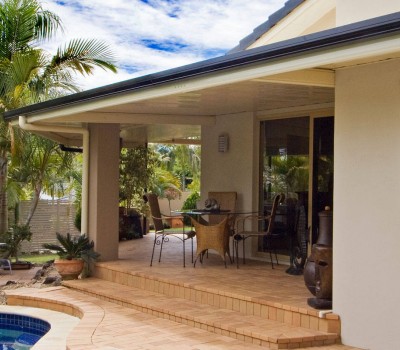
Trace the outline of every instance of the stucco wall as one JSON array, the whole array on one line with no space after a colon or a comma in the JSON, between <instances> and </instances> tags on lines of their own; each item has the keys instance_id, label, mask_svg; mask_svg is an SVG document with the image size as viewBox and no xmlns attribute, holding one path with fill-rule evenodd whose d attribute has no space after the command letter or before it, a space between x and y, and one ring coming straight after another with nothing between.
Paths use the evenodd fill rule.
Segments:
<instances>
[{"instance_id":1,"label":"stucco wall","mask_svg":"<svg viewBox=\"0 0 400 350\"><path fill-rule=\"evenodd\" d=\"M385 0L381 1L373 0L337 0L336 19L338 26L348 24L354 22L361 21L369 18L373 18L391 13L400 11L400 1L394 0Z\"/></svg>"},{"instance_id":2,"label":"stucco wall","mask_svg":"<svg viewBox=\"0 0 400 350\"><path fill-rule=\"evenodd\" d=\"M201 183L201 200L203 204L209 191L236 191L238 195L237 209L244 211L257 209L258 191L258 165L259 127L252 113L244 113L232 116L218 116L217 121L215 126L202 128L202 160ZM223 133L229 134L229 151L224 153L218 151L218 136ZM246 248L251 248L251 244L247 244Z\"/></svg>"},{"instance_id":3,"label":"stucco wall","mask_svg":"<svg viewBox=\"0 0 400 350\"><path fill-rule=\"evenodd\" d=\"M379 63L344 69L337 72L336 92L335 139L334 228L334 262L333 291L334 311L341 315L343 343L373 350L400 350L400 339L398 335L400 327L399 277L400 265L400 186L399 182L400 166L400 59L388 62Z\"/></svg>"},{"instance_id":4,"label":"stucco wall","mask_svg":"<svg viewBox=\"0 0 400 350\"><path fill-rule=\"evenodd\" d=\"M92 124L90 127L90 167L89 190L89 237L95 242L95 249L100 255L100 260L105 261L110 260L114 260L118 258L119 206L119 156L118 158L120 144L119 135L119 124Z\"/></svg>"}]
</instances>

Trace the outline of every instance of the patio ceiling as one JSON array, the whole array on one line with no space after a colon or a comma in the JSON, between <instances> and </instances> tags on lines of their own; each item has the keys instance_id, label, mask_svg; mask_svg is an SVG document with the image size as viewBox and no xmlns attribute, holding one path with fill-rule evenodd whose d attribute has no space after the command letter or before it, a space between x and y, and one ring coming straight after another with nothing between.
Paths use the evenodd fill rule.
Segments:
<instances>
[{"instance_id":1,"label":"patio ceiling","mask_svg":"<svg viewBox=\"0 0 400 350\"><path fill-rule=\"evenodd\" d=\"M233 115L245 112L264 112L284 108L311 106L334 103L334 72L327 70L321 71L309 70L300 75L298 71L290 77L286 75L278 75L270 77L260 78L193 91L171 94L166 96L112 105L59 116L49 115L48 118L44 115L34 121L39 125L59 125L81 127L89 123L120 123L121 137L125 146L146 142L163 143L186 143L199 142L187 140L191 138L200 139L201 125L214 125L216 116L225 115ZM65 134L58 132L45 133L45 136L69 145L80 145L81 135L77 134Z\"/></svg>"}]
</instances>

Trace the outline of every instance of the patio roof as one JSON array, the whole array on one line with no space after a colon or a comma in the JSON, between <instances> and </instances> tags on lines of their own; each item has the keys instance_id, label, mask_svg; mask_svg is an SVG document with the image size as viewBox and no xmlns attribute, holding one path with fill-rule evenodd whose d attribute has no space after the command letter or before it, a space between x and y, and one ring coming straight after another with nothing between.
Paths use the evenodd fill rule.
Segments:
<instances>
[{"instance_id":1,"label":"patio roof","mask_svg":"<svg viewBox=\"0 0 400 350\"><path fill-rule=\"evenodd\" d=\"M264 114L289 108L315 108L329 105L334 106L334 69L353 65L400 57L400 12L384 16L320 32L245 51L235 53L102 87L6 112L5 119L11 121L22 115L27 117L29 122L39 125L81 127L89 123L117 123L121 125L121 136L126 144L133 142L171 142L200 135L201 125L214 125L216 116L246 112L251 112ZM70 145L80 144L81 134L42 133L46 136Z\"/></svg>"}]
</instances>

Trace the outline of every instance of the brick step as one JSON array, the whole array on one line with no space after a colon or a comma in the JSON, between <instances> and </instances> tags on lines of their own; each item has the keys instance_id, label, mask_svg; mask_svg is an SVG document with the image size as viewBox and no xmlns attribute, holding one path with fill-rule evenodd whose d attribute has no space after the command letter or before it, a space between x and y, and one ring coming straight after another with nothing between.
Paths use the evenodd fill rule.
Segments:
<instances>
[{"instance_id":1,"label":"brick step","mask_svg":"<svg viewBox=\"0 0 400 350\"><path fill-rule=\"evenodd\" d=\"M107 301L112 302L166 319L237 339L275 349L287 349L335 344L339 341L339 334L326 332L299 327L268 319L260 316L248 315L244 313L186 299L147 290L92 277L87 279L81 280L64 281L63 283L66 287L74 289Z\"/></svg>"},{"instance_id":2,"label":"brick step","mask_svg":"<svg viewBox=\"0 0 400 350\"><path fill-rule=\"evenodd\" d=\"M241 289L234 291L231 288L222 290L220 286L216 287L212 287L210 282L206 285L190 281L180 282L173 279L164 277L160 274L137 272L131 269L127 270L117 265L112 266L106 263L96 263L95 276L103 280L162 294L172 297L176 297L219 308L235 311L252 316L258 316L268 320L277 321L290 325L327 333L335 333L340 335L340 321L339 316L333 313L321 313L314 309L297 307L292 305L287 305L271 300L251 295Z\"/></svg>"}]
</instances>

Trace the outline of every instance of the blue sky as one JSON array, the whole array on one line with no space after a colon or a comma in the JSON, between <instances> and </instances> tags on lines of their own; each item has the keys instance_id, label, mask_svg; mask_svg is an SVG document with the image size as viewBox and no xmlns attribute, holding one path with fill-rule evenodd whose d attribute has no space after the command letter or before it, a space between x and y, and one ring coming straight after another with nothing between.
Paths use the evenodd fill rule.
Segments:
<instances>
[{"instance_id":1,"label":"blue sky","mask_svg":"<svg viewBox=\"0 0 400 350\"><path fill-rule=\"evenodd\" d=\"M79 79L80 86L84 90L183 65L222 55L230 49L238 44L239 40L251 33L254 28L266 20L270 14L282 7L287 0L124 0L46 0L42 3L44 8L54 12L59 15L66 31L44 47L49 51L54 53L58 46L66 44L71 38L96 38L106 41L116 54L116 64L118 68L118 74L98 70L94 76Z\"/></svg>"}]
</instances>

